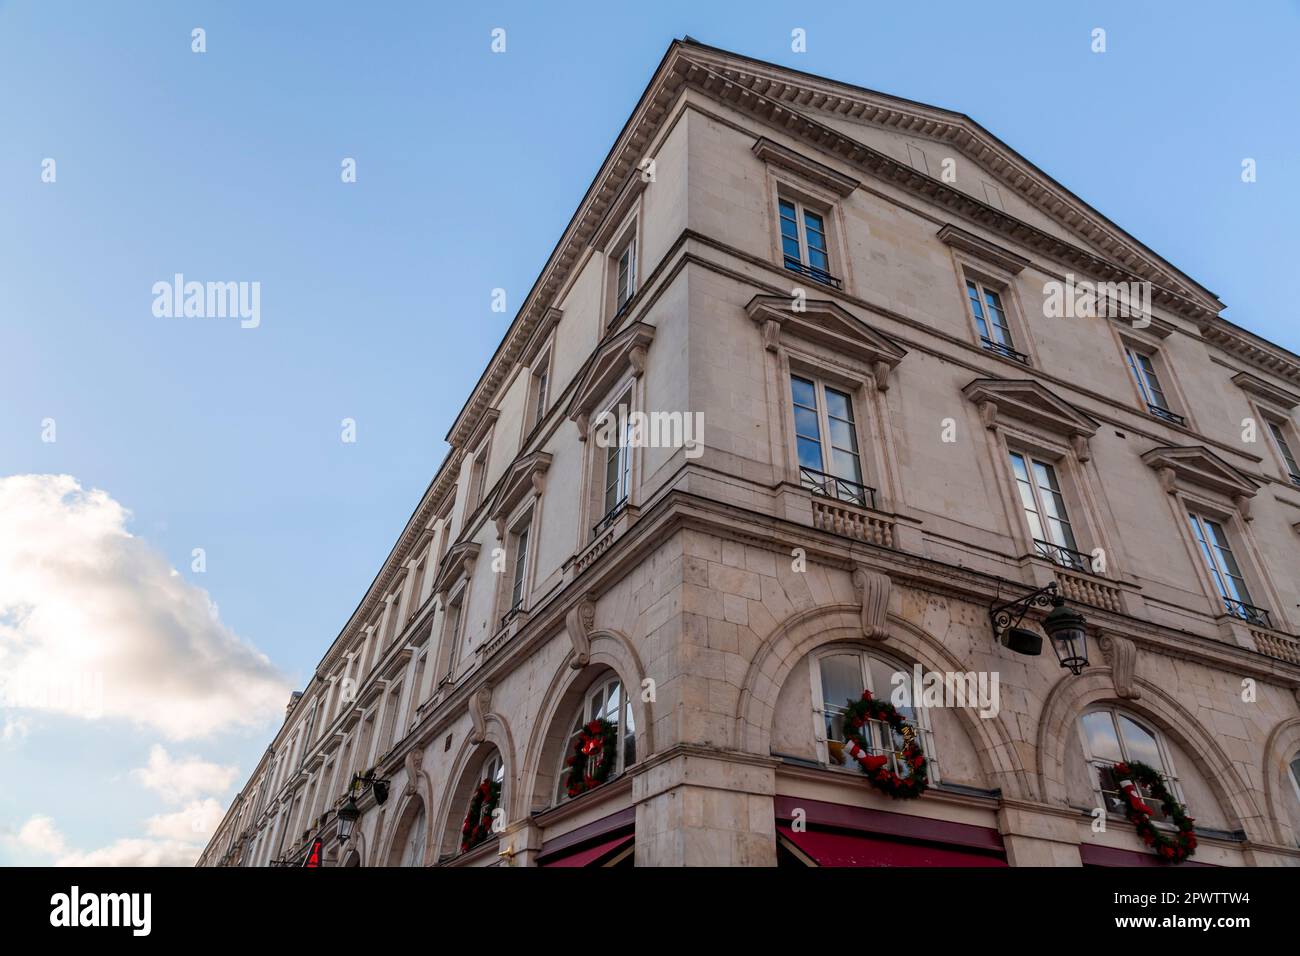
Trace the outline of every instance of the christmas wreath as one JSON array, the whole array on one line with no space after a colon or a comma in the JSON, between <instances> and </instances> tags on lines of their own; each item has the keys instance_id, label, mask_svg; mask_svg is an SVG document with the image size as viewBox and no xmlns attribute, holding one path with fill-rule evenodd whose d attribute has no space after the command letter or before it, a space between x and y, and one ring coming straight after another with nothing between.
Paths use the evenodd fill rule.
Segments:
<instances>
[{"instance_id":1,"label":"christmas wreath","mask_svg":"<svg viewBox=\"0 0 1300 956\"><path fill-rule=\"evenodd\" d=\"M1159 771L1143 762L1117 762L1112 769L1124 806L1125 814L1145 844L1153 848L1158 858L1165 862L1178 863L1193 855L1197 845L1193 818L1187 816L1184 806L1176 801L1167 788ZM1153 809L1144 802L1137 788L1137 783L1149 789L1152 800L1159 802L1164 813L1177 826L1177 834L1172 836L1158 829L1151 820Z\"/></svg>"},{"instance_id":2,"label":"christmas wreath","mask_svg":"<svg viewBox=\"0 0 1300 956\"><path fill-rule=\"evenodd\" d=\"M604 719L597 719L588 723L580 730L572 752L566 759L565 764L569 768L566 783L567 795L572 798L597 787L607 780L615 767L618 743L616 725Z\"/></svg>"},{"instance_id":3,"label":"christmas wreath","mask_svg":"<svg viewBox=\"0 0 1300 956\"><path fill-rule=\"evenodd\" d=\"M461 838L460 851L464 853L485 841L491 831L494 813L500 798L501 784L485 778L476 788L470 802L469 808L461 829Z\"/></svg>"},{"instance_id":4,"label":"christmas wreath","mask_svg":"<svg viewBox=\"0 0 1300 956\"><path fill-rule=\"evenodd\" d=\"M843 733L846 739L842 750L856 760L869 781L882 792L896 798L916 798L928 789L928 774L926 758L919 744L915 730L889 702L875 700L869 690L865 690L859 701L850 701L844 715ZM867 724L871 719L885 723L904 740L904 746L899 758L911 771L907 776L901 776L889 768L888 754L873 755L869 753L865 736Z\"/></svg>"}]
</instances>

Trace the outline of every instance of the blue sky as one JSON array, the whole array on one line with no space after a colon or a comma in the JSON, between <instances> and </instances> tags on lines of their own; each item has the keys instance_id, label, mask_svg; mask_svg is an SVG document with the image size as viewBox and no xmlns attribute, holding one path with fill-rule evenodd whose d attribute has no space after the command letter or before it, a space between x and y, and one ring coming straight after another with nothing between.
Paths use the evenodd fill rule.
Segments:
<instances>
[{"instance_id":1,"label":"blue sky","mask_svg":"<svg viewBox=\"0 0 1300 956\"><path fill-rule=\"evenodd\" d=\"M719 47L966 113L1224 300L1231 321L1300 352L1294 300L1291 223L1300 213L1296 3L1023 3L831 4L658 2L653 4L490 2L462 8L427 3L0 3L0 476L65 474L128 509L135 567L149 567L149 548L215 601L223 631L259 649L287 686L300 687L359 600L445 454L445 433L671 40L686 34ZM170 731L160 722L9 709L0 751L0 778L26 782L0 791L0 862L43 862L121 844L120 861L170 828L145 822L211 798L224 805L271 738L273 718ZM151 286L179 272L193 279L261 282L261 324L155 318ZM145 768L155 745L195 773L190 790L168 793ZM0 651L20 633L18 602L0 609ZM507 53L490 53L492 28L506 29ZM489 309L495 287L506 289L509 315ZM1092 28L1107 30L1107 53L1090 52ZM357 183L339 181L344 157L357 160ZM340 442L341 419L356 419L357 442ZM1240 182L1244 157L1257 160L1258 182ZM207 53L191 52L192 28L206 29ZM791 52L792 29L807 31L807 53ZM57 181L41 182L44 159L56 160ZM205 549L206 572L191 570L193 548ZM249 663L267 694L281 685ZM57 441L41 441L45 419L55 420ZM79 603L75 590L47 600Z\"/></svg>"}]
</instances>

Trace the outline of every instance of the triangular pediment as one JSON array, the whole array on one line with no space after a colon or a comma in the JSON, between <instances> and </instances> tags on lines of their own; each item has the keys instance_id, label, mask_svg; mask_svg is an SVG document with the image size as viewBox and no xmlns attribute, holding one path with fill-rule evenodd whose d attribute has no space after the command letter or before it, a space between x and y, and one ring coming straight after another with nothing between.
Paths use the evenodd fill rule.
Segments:
<instances>
[{"instance_id":1,"label":"triangular pediment","mask_svg":"<svg viewBox=\"0 0 1300 956\"><path fill-rule=\"evenodd\" d=\"M630 367L638 378L643 370L647 351L654 337L655 327L635 321L625 329L607 338L590 358L580 378L568 410L570 417L576 421L587 416Z\"/></svg>"},{"instance_id":2,"label":"triangular pediment","mask_svg":"<svg viewBox=\"0 0 1300 956\"><path fill-rule=\"evenodd\" d=\"M986 425L993 427L997 420L1008 418L1032 424L1064 437L1082 436L1086 438L1094 435L1099 426L1098 422L1057 395L1040 383L1029 379L1013 380L982 378L974 380L963 388L963 394L979 406Z\"/></svg>"},{"instance_id":3,"label":"triangular pediment","mask_svg":"<svg viewBox=\"0 0 1300 956\"><path fill-rule=\"evenodd\" d=\"M808 74L687 40L670 51L671 67L698 90L810 144L809 157L823 163L827 155L837 155L854 167L854 176L863 169L962 214L966 220L1017 239L1100 281L1143 279L1153 283L1155 303L1191 314L1218 313L1223 307L1214 294L1168 262L964 114ZM929 164L950 156L969 172L946 178ZM932 161L919 160L909 144L929 144Z\"/></svg>"},{"instance_id":4,"label":"triangular pediment","mask_svg":"<svg viewBox=\"0 0 1300 956\"><path fill-rule=\"evenodd\" d=\"M839 354L856 358L871 365L881 361L891 368L897 365L906 354L906 350L835 302L821 299L807 299L799 302L788 296L756 295L745 307L750 318L764 328L765 339L770 347L774 344L774 337L781 339L794 338L817 343L829 347Z\"/></svg>"},{"instance_id":5,"label":"triangular pediment","mask_svg":"<svg viewBox=\"0 0 1300 956\"><path fill-rule=\"evenodd\" d=\"M507 470L499 484L488 511L489 517L495 520L503 520L515 506L529 494L541 492L541 483L552 462L552 457L549 453L538 451L517 459Z\"/></svg>"},{"instance_id":6,"label":"triangular pediment","mask_svg":"<svg viewBox=\"0 0 1300 956\"><path fill-rule=\"evenodd\" d=\"M1233 498L1254 496L1258 489L1255 483L1205 447L1199 446L1162 446L1150 450L1141 456L1144 462L1157 471L1166 490L1172 491L1177 482L1218 492Z\"/></svg>"}]
</instances>

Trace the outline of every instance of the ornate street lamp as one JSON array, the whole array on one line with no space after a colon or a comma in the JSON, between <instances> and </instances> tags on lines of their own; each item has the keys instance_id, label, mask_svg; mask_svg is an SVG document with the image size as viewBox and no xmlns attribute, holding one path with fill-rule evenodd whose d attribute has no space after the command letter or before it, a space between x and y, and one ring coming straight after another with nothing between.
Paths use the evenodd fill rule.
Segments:
<instances>
[{"instance_id":1,"label":"ornate street lamp","mask_svg":"<svg viewBox=\"0 0 1300 956\"><path fill-rule=\"evenodd\" d=\"M1052 607L1043 622L1043 628L1051 641L1061 666L1077 676L1088 664L1086 641L1086 620L1082 614L1067 607L1054 582L1015 601L991 607L989 613L994 635L999 642L1017 653L1033 656L1041 654L1042 638L1036 631L1020 626L1026 614L1033 607Z\"/></svg>"},{"instance_id":2,"label":"ornate street lamp","mask_svg":"<svg viewBox=\"0 0 1300 956\"><path fill-rule=\"evenodd\" d=\"M360 814L354 798L349 797L347 802L338 810L337 815L339 821L338 832L338 840L345 845L350 838L355 824Z\"/></svg>"}]
</instances>

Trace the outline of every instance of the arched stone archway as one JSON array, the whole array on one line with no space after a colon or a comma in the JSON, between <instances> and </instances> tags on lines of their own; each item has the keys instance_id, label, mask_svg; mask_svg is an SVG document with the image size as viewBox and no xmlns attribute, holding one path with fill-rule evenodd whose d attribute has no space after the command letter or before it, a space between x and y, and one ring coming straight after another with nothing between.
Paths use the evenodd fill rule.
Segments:
<instances>
[{"instance_id":1,"label":"arched stone archway","mask_svg":"<svg viewBox=\"0 0 1300 956\"><path fill-rule=\"evenodd\" d=\"M504 773L500 806L506 813L506 821L516 819L510 805L519 789L517 764L512 737L503 718L493 712L484 715L483 739L475 741L472 734L462 745L453 764L436 816L438 822L430 848L434 861L454 855L459 851L460 827L473 790L480 782L479 773L488 757L494 752L500 755Z\"/></svg>"},{"instance_id":2,"label":"arched stone archway","mask_svg":"<svg viewBox=\"0 0 1300 956\"><path fill-rule=\"evenodd\" d=\"M884 640L866 640L863 636L860 604L827 605L794 613L774 629L752 661L743 682L735 720L733 742L738 749L764 756L770 752L772 723L780 689L798 662L819 648L836 643L851 644L892 655L910 663L919 663L925 671L964 672L967 668L938 639L912 623L890 614L887 620L888 633ZM1035 790L1032 774L1025 768L1000 716L981 718L965 707L955 711L976 749L984 773L992 786L1000 788L1005 796L1015 799L1032 799Z\"/></svg>"},{"instance_id":3,"label":"arched stone archway","mask_svg":"<svg viewBox=\"0 0 1300 956\"><path fill-rule=\"evenodd\" d=\"M393 818L395 820L381 864L392 867L401 866L426 866L429 858L430 818L426 801L418 794L408 795ZM413 847L416 854L410 855Z\"/></svg>"},{"instance_id":4,"label":"arched stone archway","mask_svg":"<svg viewBox=\"0 0 1300 956\"><path fill-rule=\"evenodd\" d=\"M1264 749L1263 783L1265 802L1273 822L1272 834L1278 844L1295 847L1298 834L1291 822L1292 815L1288 813L1285 804L1288 799L1296 799L1295 786L1290 779L1290 762L1300 751L1300 718L1290 718L1278 724L1271 732Z\"/></svg>"},{"instance_id":5,"label":"arched stone archway","mask_svg":"<svg viewBox=\"0 0 1300 956\"><path fill-rule=\"evenodd\" d=\"M549 807L555 784L553 769L559 765L560 752L569 738L568 718L581 704L584 693L602 674L612 671L618 677L631 701L636 725L636 758L639 763L653 753L653 704L643 700L640 691L645 676L640 658L630 640L618 631L599 630L591 633L588 665L576 670L570 665L575 656L571 652L557 671L546 692L529 740L524 763L520 802L517 807L520 817Z\"/></svg>"},{"instance_id":6,"label":"arched stone archway","mask_svg":"<svg viewBox=\"0 0 1300 956\"><path fill-rule=\"evenodd\" d=\"M1066 747L1079 746L1075 723L1088 708L1099 703L1110 703L1150 722L1187 754L1205 780L1229 823L1244 830L1250 840L1270 840L1256 800L1213 735L1205 729L1190 711L1158 685L1137 677L1133 682L1141 691L1140 700L1119 699L1108 668L1097 668L1079 676L1063 675L1046 698L1040 719L1036 746L1038 783L1043 801L1065 807L1069 802L1066 775Z\"/></svg>"}]
</instances>

